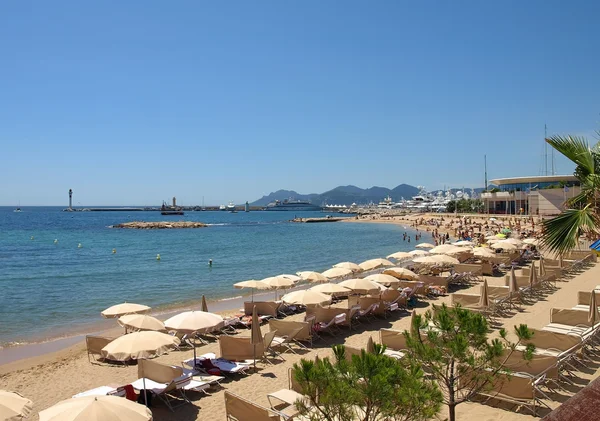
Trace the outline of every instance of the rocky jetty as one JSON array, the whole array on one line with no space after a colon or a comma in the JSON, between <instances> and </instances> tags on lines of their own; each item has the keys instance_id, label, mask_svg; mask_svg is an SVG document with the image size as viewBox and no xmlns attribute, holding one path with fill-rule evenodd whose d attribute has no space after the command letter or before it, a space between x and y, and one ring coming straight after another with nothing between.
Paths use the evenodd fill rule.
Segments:
<instances>
[{"instance_id":1,"label":"rocky jetty","mask_svg":"<svg viewBox=\"0 0 600 421\"><path fill-rule=\"evenodd\" d=\"M173 229L196 228L201 228L206 227L209 225L200 222L184 221L176 221L154 222L149 222L135 221L114 225L110 227L113 228L141 229Z\"/></svg>"}]
</instances>

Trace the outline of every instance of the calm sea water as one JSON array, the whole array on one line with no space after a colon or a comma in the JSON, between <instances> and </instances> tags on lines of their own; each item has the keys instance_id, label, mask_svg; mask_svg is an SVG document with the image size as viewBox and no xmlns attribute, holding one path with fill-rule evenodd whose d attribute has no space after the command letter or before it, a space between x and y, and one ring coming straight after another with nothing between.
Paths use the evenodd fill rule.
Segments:
<instances>
[{"instance_id":1,"label":"calm sea water","mask_svg":"<svg viewBox=\"0 0 600 421\"><path fill-rule=\"evenodd\" d=\"M166 217L157 212L63 212L57 207L25 207L21 213L15 213L12 208L0 207L0 344L51 338L99 319L101 311L111 305L125 301L145 304L157 308L198 301L203 293L212 300L237 296L247 292L232 288L234 282L305 270L325 270L335 263L346 260L358 262L410 248L402 240L403 227L384 224L346 224L342 223L300 224L287 222L295 216L324 216L320 213L268 212L232 213L224 212L187 212L185 216ZM208 228L177 230L138 230L110 229L110 225L136 220L157 221L166 219L200 221L212 225ZM208 266L208 259L213 259L213 267ZM161 254L161 261L156 260L156 254Z\"/></svg>"}]
</instances>

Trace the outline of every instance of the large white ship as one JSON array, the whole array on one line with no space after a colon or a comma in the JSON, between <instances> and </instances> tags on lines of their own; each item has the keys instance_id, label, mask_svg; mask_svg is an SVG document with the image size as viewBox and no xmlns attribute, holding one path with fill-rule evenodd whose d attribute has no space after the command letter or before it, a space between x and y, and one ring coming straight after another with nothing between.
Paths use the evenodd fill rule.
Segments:
<instances>
[{"instance_id":1,"label":"large white ship","mask_svg":"<svg viewBox=\"0 0 600 421\"><path fill-rule=\"evenodd\" d=\"M268 204L264 209L270 211L318 211L322 210L322 206L315 205L307 201L286 199L282 201L276 200Z\"/></svg>"}]
</instances>

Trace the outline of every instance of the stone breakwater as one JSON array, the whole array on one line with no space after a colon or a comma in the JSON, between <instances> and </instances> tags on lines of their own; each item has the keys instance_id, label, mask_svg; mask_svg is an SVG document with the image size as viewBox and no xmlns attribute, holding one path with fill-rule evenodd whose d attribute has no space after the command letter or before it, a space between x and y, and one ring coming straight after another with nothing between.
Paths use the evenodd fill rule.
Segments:
<instances>
[{"instance_id":1,"label":"stone breakwater","mask_svg":"<svg viewBox=\"0 0 600 421\"><path fill-rule=\"evenodd\" d=\"M140 229L173 229L196 228L201 228L206 227L209 225L200 222L184 221L146 222L135 221L109 226L112 228Z\"/></svg>"}]
</instances>

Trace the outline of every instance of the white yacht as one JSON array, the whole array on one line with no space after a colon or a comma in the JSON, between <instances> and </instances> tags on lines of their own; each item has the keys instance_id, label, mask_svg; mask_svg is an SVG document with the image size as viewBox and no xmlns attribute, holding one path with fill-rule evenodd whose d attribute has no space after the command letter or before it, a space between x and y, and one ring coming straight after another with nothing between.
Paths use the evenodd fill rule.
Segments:
<instances>
[{"instance_id":1,"label":"white yacht","mask_svg":"<svg viewBox=\"0 0 600 421\"><path fill-rule=\"evenodd\" d=\"M227 206L226 209L228 211L235 211L236 209L236 207L233 201L230 201Z\"/></svg>"}]
</instances>

